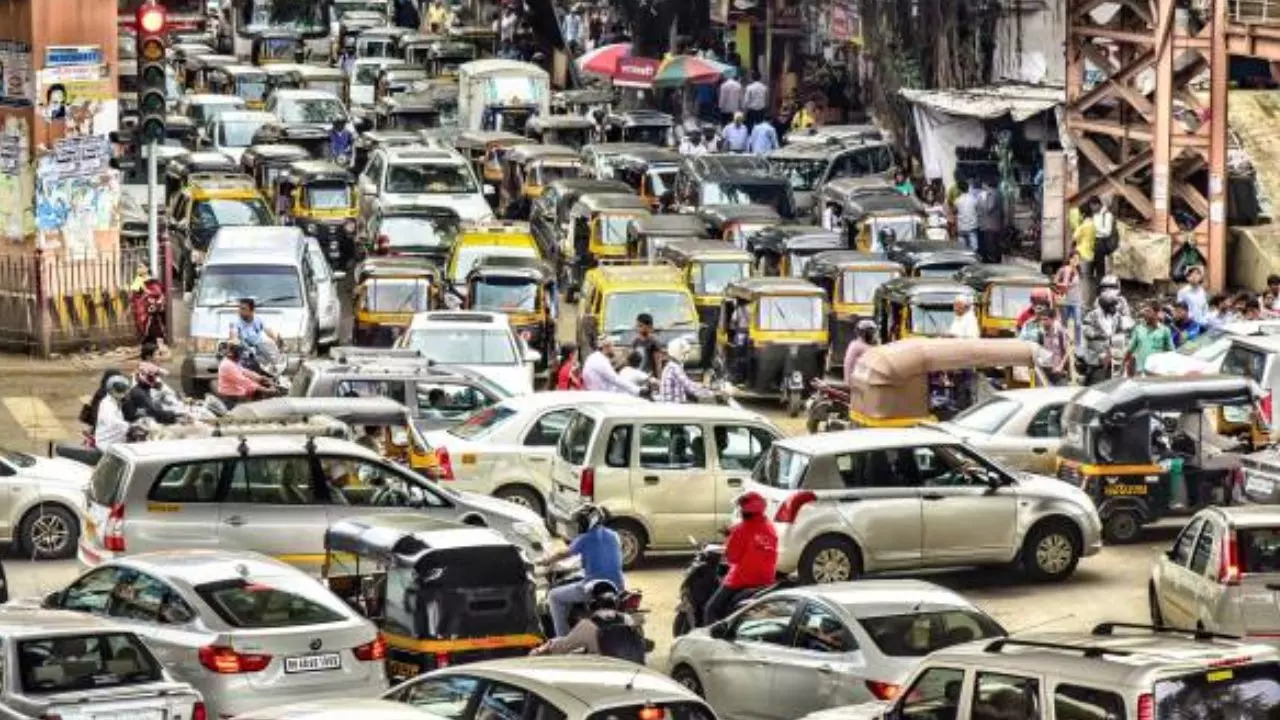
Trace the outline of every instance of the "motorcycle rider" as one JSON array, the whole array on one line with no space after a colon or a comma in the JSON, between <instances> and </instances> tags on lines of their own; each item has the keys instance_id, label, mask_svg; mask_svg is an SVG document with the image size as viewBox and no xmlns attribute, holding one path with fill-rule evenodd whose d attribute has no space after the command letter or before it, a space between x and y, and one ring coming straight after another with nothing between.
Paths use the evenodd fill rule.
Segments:
<instances>
[{"instance_id":1,"label":"motorcycle rider","mask_svg":"<svg viewBox=\"0 0 1280 720\"><path fill-rule=\"evenodd\" d=\"M561 638L570 632L569 617L571 608L589 599L588 589L594 581L606 580L619 590L625 589L621 543L617 533L604 525L603 513L598 507L588 504L576 511L574 517L578 527L578 534L566 548L545 558L538 564L545 566L552 565L575 555L581 558L582 568L584 577L582 582L566 584L549 590L548 597L555 635Z\"/></svg>"},{"instance_id":2,"label":"motorcycle rider","mask_svg":"<svg viewBox=\"0 0 1280 720\"><path fill-rule=\"evenodd\" d=\"M1124 332L1124 319L1119 310L1119 304L1117 296L1100 293L1094 308L1087 313L1083 321L1084 344L1082 357L1083 365L1083 380L1085 385L1091 385L1109 379L1112 374L1112 339L1115 334Z\"/></svg>"},{"instance_id":3,"label":"motorcycle rider","mask_svg":"<svg viewBox=\"0 0 1280 720\"><path fill-rule=\"evenodd\" d=\"M330 158L335 162L341 165L347 165L350 159L355 140L344 118L334 118L328 137Z\"/></svg>"},{"instance_id":4,"label":"motorcycle rider","mask_svg":"<svg viewBox=\"0 0 1280 720\"><path fill-rule=\"evenodd\" d=\"M1117 299L1117 311L1126 322L1132 323L1134 319L1130 306L1121 293L1120 283L1117 275L1107 275L1102 278L1099 285L1098 293L1099 299L1103 296L1110 296Z\"/></svg>"},{"instance_id":5,"label":"motorcycle rider","mask_svg":"<svg viewBox=\"0 0 1280 720\"><path fill-rule=\"evenodd\" d=\"M125 399L122 408L125 419L131 422L142 416L148 417L162 424L168 425L178 422L178 415L164 407L156 396L162 386L160 376L164 371L158 366L149 362L142 362L135 373L134 382Z\"/></svg>"},{"instance_id":6,"label":"motorcycle rider","mask_svg":"<svg viewBox=\"0 0 1280 720\"><path fill-rule=\"evenodd\" d=\"M640 663L644 663L644 645L643 638L634 621L628 614L619 609L617 590L609 581L599 580L590 584L588 606L590 614L579 620L568 634L550 640L532 651L532 655L557 655L579 652L616 657Z\"/></svg>"},{"instance_id":7,"label":"motorcycle rider","mask_svg":"<svg viewBox=\"0 0 1280 720\"><path fill-rule=\"evenodd\" d=\"M679 337L666 346L659 342L655 346L656 363L662 368L657 393L654 399L658 402L679 403L686 402L691 395L697 398L706 398L714 396L713 392L689 379L683 368L683 362L689 351L688 343Z\"/></svg>"},{"instance_id":8,"label":"motorcycle rider","mask_svg":"<svg viewBox=\"0 0 1280 720\"><path fill-rule=\"evenodd\" d=\"M748 491L735 500L743 520L730 530L724 550L724 558L730 569L708 601L704 613L707 624L718 621L730 612L735 602L744 592L775 584L778 547L776 530L766 514L767 502L758 492Z\"/></svg>"},{"instance_id":9,"label":"motorcycle rider","mask_svg":"<svg viewBox=\"0 0 1280 720\"><path fill-rule=\"evenodd\" d=\"M106 391L98 406L94 429L94 444L100 450L105 450L117 443L125 442L130 426L123 413L124 400L130 389L130 381L124 375L114 375L105 382Z\"/></svg>"},{"instance_id":10,"label":"motorcycle rider","mask_svg":"<svg viewBox=\"0 0 1280 720\"><path fill-rule=\"evenodd\" d=\"M264 337L269 338L280 348L284 347L281 336L273 329L267 328L261 320L256 317L256 301L252 298L241 298L238 304L238 318L231 324L229 339L233 342L237 342L249 348L257 349L261 344Z\"/></svg>"}]
</instances>

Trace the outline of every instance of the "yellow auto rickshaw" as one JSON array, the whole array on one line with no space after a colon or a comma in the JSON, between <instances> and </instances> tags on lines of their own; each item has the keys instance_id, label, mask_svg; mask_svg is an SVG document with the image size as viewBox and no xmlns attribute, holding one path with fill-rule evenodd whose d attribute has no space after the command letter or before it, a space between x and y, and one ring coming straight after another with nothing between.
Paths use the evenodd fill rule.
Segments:
<instances>
[{"instance_id":1,"label":"yellow auto rickshaw","mask_svg":"<svg viewBox=\"0 0 1280 720\"><path fill-rule=\"evenodd\" d=\"M877 176L837 178L824 183L817 194L816 202L820 213L830 209L838 219L840 228L849 247L865 252L886 252L891 244L931 239L927 236L928 222L925 207L917 198L901 193L885 180Z\"/></svg>"},{"instance_id":2,"label":"yellow auto rickshaw","mask_svg":"<svg viewBox=\"0 0 1280 720\"><path fill-rule=\"evenodd\" d=\"M750 238L760 231L783 222L782 218L772 206L756 204L733 205L714 204L699 206L697 214L706 224L709 237L719 239L731 244L740 249L745 249L749 247Z\"/></svg>"},{"instance_id":3,"label":"yellow auto rickshaw","mask_svg":"<svg viewBox=\"0 0 1280 720\"><path fill-rule=\"evenodd\" d=\"M316 238L334 269L346 268L355 256L355 243L357 208L354 177L344 168L330 161L304 160L294 162L277 176L274 196L277 218L302 228L306 234Z\"/></svg>"},{"instance_id":4,"label":"yellow auto rickshaw","mask_svg":"<svg viewBox=\"0 0 1280 720\"><path fill-rule=\"evenodd\" d=\"M978 384L986 382L986 370L998 369L1024 376L1027 386L1041 386L1046 382L1036 365L1037 346L1032 343L1010 339L914 338L871 347L862 355L849 382L851 388L849 418L856 427L885 428L911 427L920 423L945 420L979 399Z\"/></svg>"},{"instance_id":5,"label":"yellow auto rickshaw","mask_svg":"<svg viewBox=\"0 0 1280 720\"><path fill-rule=\"evenodd\" d=\"M680 338L688 341L688 355L682 359L688 369L695 367L702 354L697 344L698 319L692 296L679 270L669 265L623 265L603 264L588 271L583 282L576 339L579 348L597 348L601 336L615 337L615 363L623 362L636 335L636 316L641 313L649 314L653 320L654 335L664 344Z\"/></svg>"},{"instance_id":6,"label":"yellow auto rickshaw","mask_svg":"<svg viewBox=\"0 0 1280 720\"><path fill-rule=\"evenodd\" d=\"M748 277L729 283L725 288L715 331L716 348L711 362L709 385L734 396L780 398L791 417L797 417L803 407L805 395L813 380L824 375L829 340L826 319L826 299L822 289L801 278L783 277Z\"/></svg>"},{"instance_id":7,"label":"yellow auto rickshaw","mask_svg":"<svg viewBox=\"0 0 1280 720\"><path fill-rule=\"evenodd\" d=\"M627 257L628 229L632 221L650 215L648 204L634 194L598 193L586 193L580 196L570 211L568 222L569 235L559 254L560 259L570 261L561 270L568 277L567 290L571 295L581 287L585 273L604 259L621 259Z\"/></svg>"},{"instance_id":8,"label":"yellow auto rickshaw","mask_svg":"<svg viewBox=\"0 0 1280 720\"><path fill-rule=\"evenodd\" d=\"M539 143L565 146L578 150L593 141L596 127L594 121L589 118L565 115L551 115L549 116L534 116L526 123L525 132L527 136Z\"/></svg>"},{"instance_id":9,"label":"yellow auto rickshaw","mask_svg":"<svg viewBox=\"0 0 1280 720\"><path fill-rule=\"evenodd\" d=\"M753 254L757 275L801 278L809 261L820 252L846 248L843 240L838 234L816 226L798 225L778 225L765 228L753 234L747 242L747 250Z\"/></svg>"},{"instance_id":10,"label":"yellow auto rickshaw","mask_svg":"<svg viewBox=\"0 0 1280 720\"><path fill-rule=\"evenodd\" d=\"M681 156L674 150L653 146L644 146L619 154L613 162L614 177L628 184L641 197L647 201L654 212L658 212L667 198L673 198L675 181L678 172Z\"/></svg>"},{"instance_id":11,"label":"yellow auto rickshaw","mask_svg":"<svg viewBox=\"0 0 1280 720\"><path fill-rule=\"evenodd\" d=\"M503 180L499 190L499 216L517 221L528 219L532 201L541 195L543 188L550 182L556 179L578 177L582 165L577 151L565 146L529 144L510 147L503 157Z\"/></svg>"},{"instance_id":12,"label":"yellow auto rickshaw","mask_svg":"<svg viewBox=\"0 0 1280 720\"><path fill-rule=\"evenodd\" d=\"M714 333L725 291L729 284L751 275L751 255L719 240L687 239L664 243L657 252L657 260L675 267L679 270L693 296L699 319L699 343L702 350L701 367L708 366L714 346Z\"/></svg>"},{"instance_id":13,"label":"yellow auto rickshaw","mask_svg":"<svg viewBox=\"0 0 1280 720\"><path fill-rule=\"evenodd\" d=\"M845 250L824 251L813 257L805 271L805 278L824 289L830 303L829 323L831 343L827 357L829 370L841 366L847 346L856 337L856 327L859 321L874 318L874 294L884 283L904 275L901 264L889 261L884 255Z\"/></svg>"},{"instance_id":14,"label":"yellow auto rickshaw","mask_svg":"<svg viewBox=\"0 0 1280 720\"><path fill-rule=\"evenodd\" d=\"M457 235L445 266L445 280L449 285L451 292L465 303L467 290L466 279L472 268L486 258L498 256L542 260L542 255L527 223L503 221L464 225Z\"/></svg>"},{"instance_id":15,"label":"yellow auto rickshaw","mask_svg":"<svg viewBox=\"0 0 1280 720\"><path fill-rule=\"evenodd\" d=\"M209 92L209 73L219 68L237 65L239 61L235 56L213 53L190 56L185 65L186 69L184 73L182 89L188 93L201 94Z\"/></svg>"},{"instance_id":16,"label":"yellow auto rickshaw","mask_svg":"<svg viewBox=\"0 0 1280 720\"><path fill-rule=\"evenodd\" d=\"M627 233L627 255L633 259L655 262L663 246L673 242L707 239L705 224L697 216L689 214L658 214L636 218L630 223Z\"/></svg>"},{"instance_id":17,"label":"yellow auto rickshaw","mask_svg":"<svg viewBox=\"0 0 1280 720\"><path fill-rule=\"evenodd\" d=\"M415 313L438 309L441 305L440 271L434 263L425 257L397 256L393 257L371 257L361 262L356 268L354 276L353 308L354 314L353 338L356 346L391 347L395 340L409 325Z\"/></svg>"},{"instance_id":18,"label":"yellow auto rickshaw","mask_svg":"<svg viewBox=\"0 0 1280 720\"><path fill-rule=\"evenodd\" d=\"M955 318L954 304L957 297L963 297L973 304L973 292L968 286L953 279L936 277L899 277L883 283L873 294L874 316L879 337L883 343L915 337L946 337Z\"/></svg>"},{"instance_id":19,"label":"yellow auto rickshaw","mask_svg":"<svg viewBox=\"0 0 1280 720\"><path fill-rule=\"evenodd\" d=\"M1032 294L1038 290L1048 294L1050 286L1049 279L1033 270L1011 265L995 264L974 264L961 269L957 274L956 279L968 285L975 293L975 309L978 315L981 332L984 337L1014 337L1017 333L1016 319L1031 303Z\"/></svg>"},{"instance_id":20,"label":"yellow auto rickshaw","mask_svg":"<svg viewBox=\"0 0 1280 720\"><path fill-rule=\"evenodd\" d=\"M301 35L296 31L280 28L268 28L256 32L251 42L250 59L253 65L261 66L280 63L301 63L305 58L305 46Z\"/></svg>"},{"instance_id":21,"label":"yellow auto rickshaw","mask_svg":"<svg viewBox=\"0 0 1280 720\"><path fill-rule=\"evenodd\" d=\"M466 278L466 308L474 310L500 312L506 315L512 328L536 355L533 359L536 373L545 371L556 353L556 320L553 310L555 306L556 278L553 268L542 260L526 257L493 256L482 259L473 265Z\"/></svg>"},{"instance_id":22,"label":"yellow auto rickshaw","mask_svg":"<svg viewBox=\"0 0 1280 720\"><path fill-rule=\"evenodd\" d=\"M221 65L208 68L204 73L208 92L219 94L235 95L243 98L248 109L262 109L265 105L265 100L270 88L269 76L262 68L249 65Z\"/></svg>"},{"instance_id":23,"label":"yellow auto rickshaw","mask_svg":"<svg viewBox=\"0 0 1280 720\"><path fill-rule=\"evenodd\" d=\"M282 144L255 144L244 150L240 162L240 169L252 178L258 189L272 206L275 207L275 193L278 176L294 162L310 159L310 154L299 145Z\"/></svg>"}]
</instances>

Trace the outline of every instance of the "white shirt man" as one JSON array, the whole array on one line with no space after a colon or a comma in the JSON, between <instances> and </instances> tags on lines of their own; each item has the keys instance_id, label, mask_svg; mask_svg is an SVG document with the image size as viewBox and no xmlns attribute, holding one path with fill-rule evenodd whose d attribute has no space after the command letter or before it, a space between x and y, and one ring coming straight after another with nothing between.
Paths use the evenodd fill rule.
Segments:
<instances>
[{"instance_id":1,"label":"white shirt man","mask_svg":"<svg viewBox=\"0 0 1280 720\"><path fill-rule=\"evenodd\" d=\"M120 401L113 392L108 392L103 397L99 404L95 425L94 434L95 445L100 450L105 450L115 444L125 442L130 425L124 418Z\"/></svg>"},{"instance_id":2,"label":"white shirt man","mask_svg":"<svg viewBox=\"0 0 1280 720\"><path fill-rule=\"evenodd\" d=\"M584 390L589 390L624 393L634 395L639 395L640 391L639 387L618 375L611 360L613 343L610 338L600 340L598 349L589 355L584 363L582 374Z\"/></svg>"},{"instance_id":3,"label":"white shirt man","mask_svg":"<svg viewBox=\"0 0 1280 720\"><path fill-rule=\"evenodd\" d=\"M976 316L973 312L969 298L961 296L955 299L954 306L955 316L947 333L949 337L972 339L979 339L980 331Z\"/></svg>"}]
</instances>

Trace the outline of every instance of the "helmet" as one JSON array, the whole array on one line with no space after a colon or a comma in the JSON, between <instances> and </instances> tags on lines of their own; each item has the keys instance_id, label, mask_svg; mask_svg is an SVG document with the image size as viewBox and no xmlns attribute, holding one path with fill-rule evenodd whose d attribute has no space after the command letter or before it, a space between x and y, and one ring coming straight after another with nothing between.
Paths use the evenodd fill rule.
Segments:
<instances>
[{"instance_id":1,"label":"helmet","mask_svg":"<svg viewBox=\"0 0 1280 720\"><path fill-rule=\"evenodd\" d=\"M1106 275L1100 280L1099 288L1110 289L1112 288L1117 289L1121 288L1117 275Z\"/></svg>"},{"instance_id":2,"label":"helmet","mask_svg":"<svg viewBox=\"0 0 1280 720\"><path fill-rule=\"evenodd\" d=\"M115 375L106 381L106 388L108 392L114 395L121 395L127 392L130 386L130 382L122 375Z\"/></svg>"},{"instance_id":3,"label":"helmet","mask_svg":"<svg viewBox=\"0 0 1280 720\"><path fill-rule=\"evenodd\" d=\"M682 364L686 361L689 351L689 344L684 338L676 338L666 345L666 350L668 357L673 359Z\"/></svg>"},{"instance_id":4,"label":"helmet","mask_svg":"<svg viewBox=\"0 0 1280 720\"><path fill-rule=\"evenodd\" d=\"M588 583L586 587L587 603L589 609L593 612L604 609L616 609L618 590L613 583L607 580L598 579Z\"/></svg>"},{"instance_id":5,"label":"helmet","mask_svg":"<svg viewBox=\"0 0 1280 720\"><path fill-rule=\"evenodd\" d=\"M587 504L578 509L573 516L578 526L578 530L580 534L588 532L602 523L604 519L603 512L600 508L592 504Z\"/></svg>"},{"instance_id":6,"label":"helmet","mask_svg":"<svg viewBox=\"0 0 1280 720\"><path fill-rule=\"evenodd\" d=\"M750 491L738 496L735 503L744 515L763 515L767 507L767 502L763 496L756 491Z\"/></svg>"},{"instance_id":7,"label":"helmet","mask_svg":"<svg viewBox=\"0 0 1280 720\"><path fill-rule=\"evenodd\" d=\"M1109 294L1104 294L1099 296L1098 301L1097 301L1100 308L1107 313L1113 313L1118 307L1118 299L1115 295Z\"/></svg>"},{"instance_id":8,"label":"helmet","mask_svg":"<svg viewBox=\"0 0 1280 720\"><path fill-rule=\"evenodd\" d=\"M878 238L882 246L887 246L893 244L896 240L896 231L892 228L887 227L879 230Z\"/></svg>"}]
</instances>

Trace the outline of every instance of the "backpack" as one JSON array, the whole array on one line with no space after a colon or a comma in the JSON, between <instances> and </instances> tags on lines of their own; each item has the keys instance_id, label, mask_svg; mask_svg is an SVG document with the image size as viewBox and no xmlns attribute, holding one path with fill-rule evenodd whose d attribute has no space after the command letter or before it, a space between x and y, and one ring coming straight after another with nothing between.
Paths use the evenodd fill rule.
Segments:
<instances>
[{"instance_id":1,"label":"backpack","mask_svg":"<svg viewBox=\"0 0 1280 720\"><path fill-rule=\"evenodd\" d=\"M615 612L593 614L592 621L597 625L597 642L602 656L625 660L642 665L645 663L645 651L644 640L637 628L626 623L626 619L622 613Z\"/></svg>"},{"instance_id":2,"label":"backpack","mask_svg":"<svg viewBox=\"0 0 1280 720\"><path fill-rule=\"evenodd\" d=\"M1112 228L1110 234L1104 235L1097 235L1095 241L1095 253L1100 257L1107 257L1116 251L1119 246L1120 234L1118 225L1113 216L1112 223Z\"/></svg>"}]
</instances>

